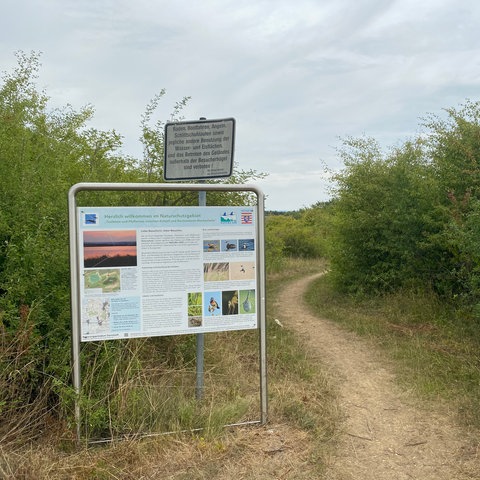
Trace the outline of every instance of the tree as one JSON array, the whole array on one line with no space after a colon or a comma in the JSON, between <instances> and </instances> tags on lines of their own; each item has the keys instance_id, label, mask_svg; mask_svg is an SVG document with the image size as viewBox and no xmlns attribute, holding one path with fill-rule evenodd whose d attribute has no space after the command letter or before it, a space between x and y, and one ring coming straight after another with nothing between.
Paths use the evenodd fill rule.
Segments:
<instances>
[{"instance_id":1,"label":"tree","mask_svg":"<svg viewBox=\"0 0 480 480\"><path fill-rule=\"evenodd\" d=\"M468 304L476 305L480 303L479 275L480 258L478 254L480 250L479 224L480 178L480 102L467 101L458 108L446 108L447 118L432 115L424 121L429 130L428 145L431 157L431 166L437 178L440 196L437 208L443 222L441 232L431 240L445 252L444 257L448 258L448 263L445 263L439 285L441 292L450 299L461 299Z\"/></svg>"},{"instance_id":2,"label":"tree","mask_svg":"<svg viewBox=\"0 0 480 480\"><path fill-rule=\"evenodd\" d=\"M425 241L435 229L435 224L430 217L432 205L436 202L434 180L422 141L407 142L387 155L382 154L376 142L371 139L347 139L340 153L345 162L345 169L334 177L337 183L337 197L334 208L335 224L331 258L333 275L339 285L347 289L383 292L414 283L430 281L431 270L423 267L424 258L430 254Z\"/></svg>"},{"instance_id":3,"label":"tree","mask_svg":"<svg viewBox=\"0 0 480 480\"><path fill-rule=\"evenodd\" d=\"M432 115L425 120L426 134L384 154L373 139L346 139L340 152L346 168L335 176L336 192L332 256L332 276L340 287L353 291L382 292L409 287L432 289L449 301L462 301L464 306L477 307L480 303L480 246L479 235L480 169L480 103L467 102L458 109L446 109L446 119Z\"/></svg>"},{"instance_id":4,"label":"tree","mask_svg":"<svg viewBox=\"0 0 480 480\"><path fill-rule=\"evenodd\" d=\"M163 93L155 97L147 107L141 126L145 157L139 160L121 155L122 137L118 132L93 129L88 125L94 114L94 108L88 105L76 112L71 106L49 111L47 94L38 91L35 82L40 68L39 53L17 53L18 65L12 73L6 73L0 86L0 221L0 417L1 433L27 431L32 436L43 430L37 427L47 413L66 411L73 395L70 386L70 286L67 194L72 185L79 182L162 182L163 140L163 122L159 121L151 127L152 116ZM109 392L113 384L112 375L119 365L129 362L130 351L111 345L99 349L93 345L84 349L83 361L87 364L94 359L95 369L92 374L97 382L93 400L95 418L98 425L108 425ZM179 193L175 196L155 196L147 191L142 199L134 192L82 192L82 203L93 205L121 205L144 204L153 205L196 204L196 196ZM187 98L175 105L171 120L179 119ZM237 173L236 181L256 175L254 171ZM234 201L246 200L237 196Z\"/></svg>"},{"instance_id":5,"label":"tree","mask_svg":"<svg viewBox=\"0 0 480 480\"><path fill-rule=\"evenodd\" d=\"M0 91L0 218L0 406L0 417L4 425L19 421L31 422L30 428L36 429L32 418L39 420L51 406L54 385L68 385L69 364L70 312L67 193L72 184L83 181L121 181L132 167L131 161L117 154L122 138L114 131L106 132L88 128L88 121L93 117L93 107L87 106L77 112L70 107L49 111L47 94L37 91L35 83L40 66L39 54L17 53L18 67L10 74L5 74ZM26 415L28 411L35 412L33 416Z\"/></svg>"}]
</instances>

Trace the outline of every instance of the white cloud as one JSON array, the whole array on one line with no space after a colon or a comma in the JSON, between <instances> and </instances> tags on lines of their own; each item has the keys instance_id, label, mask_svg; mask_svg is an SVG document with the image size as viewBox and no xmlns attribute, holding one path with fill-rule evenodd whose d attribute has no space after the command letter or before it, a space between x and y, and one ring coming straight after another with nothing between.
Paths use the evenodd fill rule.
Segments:
<instances>
[{"instance_id":1,"label":"white cloud","mask_svg":"<svg viewBox=\"0 0 480 480\"><path fill-rule=\"evenodd\" d=\"M309 207L318 202L329 200L330 175L327 171L321 170L304 171L296 169L285 172L281 174L275 173L264 179L253 182L262 189L266 196L265 205L266 210L272 210L287 211L292 210L292 205L296 206L294 209Z\"/></svg>"},{"instance_id":2,"label":"white cloud","mask_svg":"<svg viewBox=\"0 0 480 480\"><path fill-rule=\"evenodd\" d=\"M294 2L283 0L206 0L201 2L182 0L176 2L141 0L6 0L2 3L0 57L3 68L9 70L15 65L14 50L43 51L40 81L56 105L73 104L76 109L91 102L96 108L95 127L109 129L114 128L124 135L127 152L142 155L138 141L140 117L148 101L164 87L168 92L160 104L159 115L166 120L175 102L186 96L193 96L184 113L188 119L234 117L237 121L236 158L243 170L252 168L271 174L263 183L271 209L293 209L313 204L327 195L318 166L320 160L332 167L339 166L334 150L340 136L369 134L389 146L417 132L419 117L460 103L479 94L480 80L478 26L480 19L480 4L475 0L426 0L420 3L415 0L299 0Z\"/></svg>"}]
</instances>

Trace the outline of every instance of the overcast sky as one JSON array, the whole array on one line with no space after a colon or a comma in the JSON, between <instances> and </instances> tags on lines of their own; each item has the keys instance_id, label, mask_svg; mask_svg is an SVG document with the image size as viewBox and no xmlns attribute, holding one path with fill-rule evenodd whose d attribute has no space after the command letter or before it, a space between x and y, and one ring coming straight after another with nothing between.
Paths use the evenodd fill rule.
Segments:
<instances>
[{"instance_id":1,"label":"overcast sky","mask_svg":"<svg viewBox=\"0 0 480 480\"><path fill-rule=\"evenodd\" d=\"M16 64L15 51L42 51L39 84L51 98L51 106L70 104L77 108L90 104L95 107L94 127L116 130L124 136L124 152L140 158L142 153L139 141L141 116L149 100L163 88L167 91L159 110L159 118L168 119L174 104L186 96L192 97L183 113L186 119L235 117L236 121L235 159L243 170L253 169L270 174L258 184L267 196L267 210L295 210L329 198L324 166L334 169L342 168L336 152L342 137L367 135L377 139L385 147L396 145L417 134L422 118L429 113L441 114L443 108L457 107L467 99L480 100L480 1L474 0L169 0L2 0L0 20L0 66L2 71L11 71Z\"/></svg>"}]
</instances>

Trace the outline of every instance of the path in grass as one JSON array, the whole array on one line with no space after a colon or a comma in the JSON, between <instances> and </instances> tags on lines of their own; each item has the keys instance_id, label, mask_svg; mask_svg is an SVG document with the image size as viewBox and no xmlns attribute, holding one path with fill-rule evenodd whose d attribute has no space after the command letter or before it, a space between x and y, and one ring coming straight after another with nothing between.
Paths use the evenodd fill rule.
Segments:
<instances>
[{"instance_id":1,"label":"path in grass","mask_svg":"<svg viewBox=\"0 0 480 480\"><path fill-rule=\"evenodd\" d=\"M456 425L451 415L443 408L434 408L420 405L420 401L397 386L393 375L381 353L366 341L328 321L312 315L308 307L303 300L303 295L310 282L318 276L314 275L290 283L278 297L276 311L281 313L280 318L285 327L292 329L302 336L315 357L331 371L339 392L339 404L344 420L340 428L336 453L331 459L327 479L332 480L388 480L416 479L421 480L447 480L480 479L480 452L478 448L478 439L471 438Z\"/></svg>"}]
</instances>

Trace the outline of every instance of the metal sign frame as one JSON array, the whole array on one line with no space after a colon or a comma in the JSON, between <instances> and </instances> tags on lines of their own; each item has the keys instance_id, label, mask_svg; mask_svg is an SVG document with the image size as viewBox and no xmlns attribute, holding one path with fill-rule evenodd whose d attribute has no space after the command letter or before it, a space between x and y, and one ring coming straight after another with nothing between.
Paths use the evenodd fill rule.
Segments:
<instances>
[{"instance_id":1,"label":"metal sign frame","mask_svg":"<svg viewBox=\"0 0 480 480\"><path fill-rule=\"evenodd\" d=\"M258 187L249 185L203 184L199 185L191 184L114 183L78 183L71 187L68 194L71 288L71 321L72 331L71 346L72 352L72 382L76 396L75 405L75 415L77 439L79 443L81 439L81 415L79 398L81 391L81 369L80 362L81 326L81 305L79 277L80 273L79 254L77 203L77 194L83 191L189 191L204 192L212 191L233 192L250 192L256 194L257 202L256 229L258 248L256 248L256 259L257 265L256 274L258 306L259 353L260 395L260 420L237 424L235 425L253 424L257 423L266 424L268 415L267 370L266 335L265 271L264 204L264 194Z\"/></svg>"}]
</instances>

